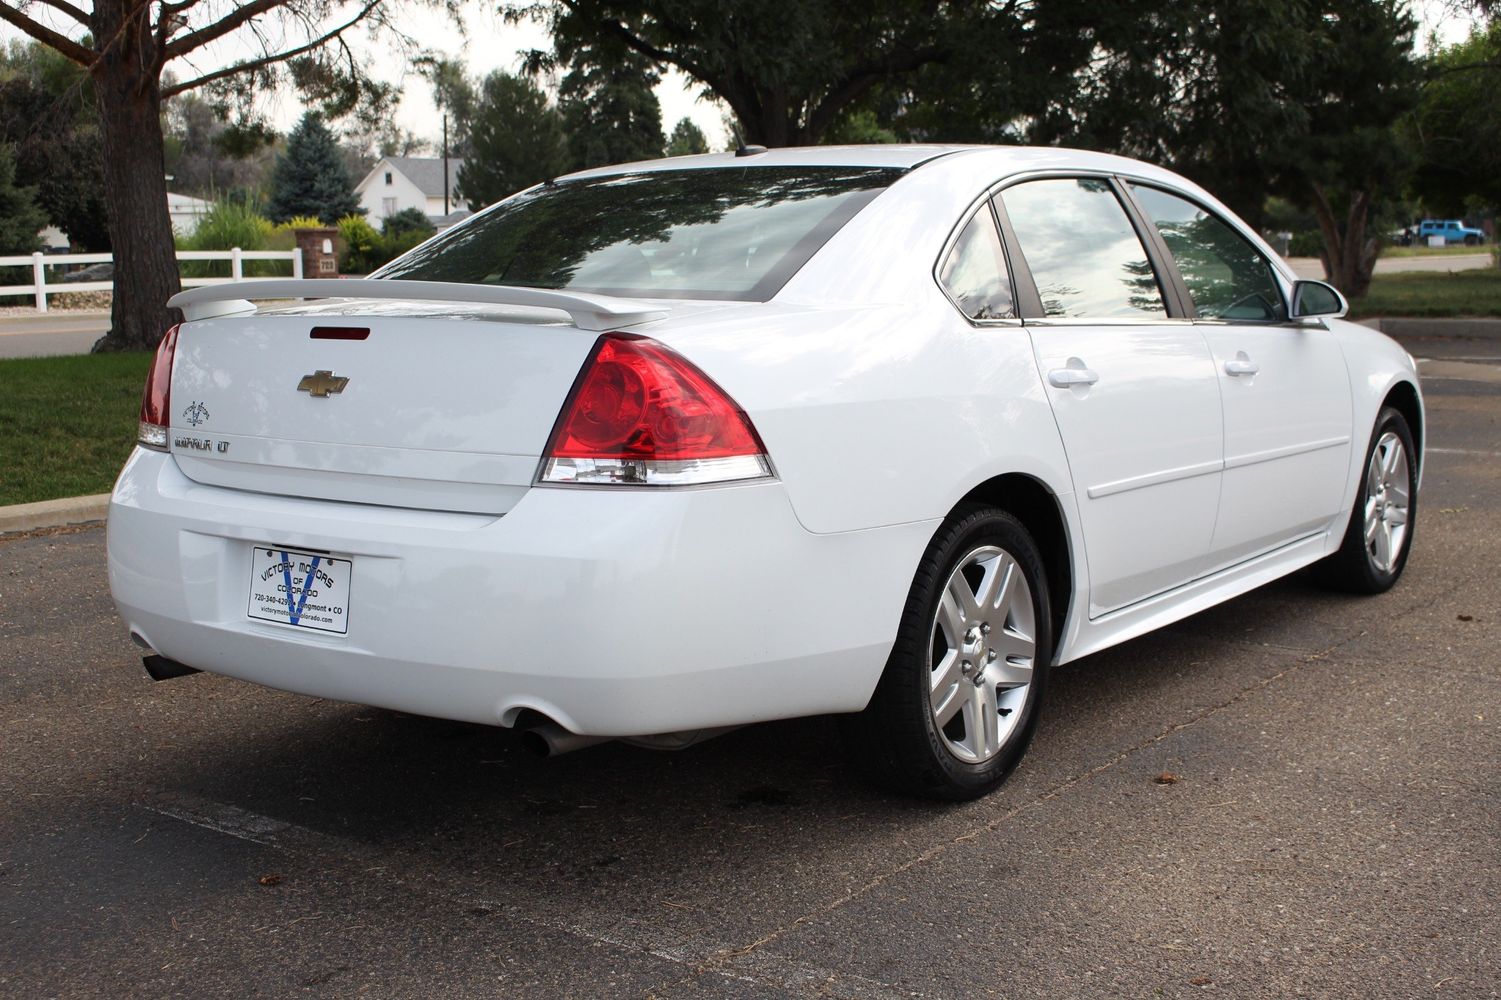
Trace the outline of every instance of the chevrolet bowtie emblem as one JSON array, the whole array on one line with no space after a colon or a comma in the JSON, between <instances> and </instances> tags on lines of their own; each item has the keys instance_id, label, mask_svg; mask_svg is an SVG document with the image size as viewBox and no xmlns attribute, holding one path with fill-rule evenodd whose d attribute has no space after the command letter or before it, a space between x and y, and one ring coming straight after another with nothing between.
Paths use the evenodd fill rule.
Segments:
<instances>
[{"instance_id":1,"label":"chevrolet bowtie emblem","mask_svg":"<svg viewBox=\"0 0 1501 1000\"><path fill-rule=\"evenodd\" d=\"M317 370L313 374L303 376L297 387L298 391L304 391L315 397L325 397L342 392L350 380L346 377L335 376L330 370Z\"/></svg>"}]
</instances>

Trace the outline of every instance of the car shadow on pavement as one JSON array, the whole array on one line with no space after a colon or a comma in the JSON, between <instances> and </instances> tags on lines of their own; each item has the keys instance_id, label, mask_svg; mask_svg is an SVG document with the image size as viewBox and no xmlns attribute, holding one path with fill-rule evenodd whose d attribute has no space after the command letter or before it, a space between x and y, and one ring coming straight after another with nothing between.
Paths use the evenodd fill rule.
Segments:
<instances>
[{"instance_id":1,"label":"car shadow on pavement","mask_svg":"<svg viewBox=\"0 0 1501 1000\"><path fill-rule=\"evenodd\" d=\"M992 816L1215 704L1344 634L1351 598L1323 593L1293 579L1258 591L1173 627L1054 670L1038 740L1011 783L980 803L956 806L897 797L858 779L847 763L834 718L814 718L750 726L679 752L661 752L612 742L550 759L538 759L509 731L285 695L206 675L177 683L215 689L213 718L173 737L184 749L156 764L151 778L165 797L226 804L317 835L338 838L355 851L475 852L493 869L587 873L591 880L630 857L635 874L698 866L718 856L740 864L766 863L790 850L832 848L846 850L861 841L945 822L954 813Z\"/></svg>"}]
</instances>

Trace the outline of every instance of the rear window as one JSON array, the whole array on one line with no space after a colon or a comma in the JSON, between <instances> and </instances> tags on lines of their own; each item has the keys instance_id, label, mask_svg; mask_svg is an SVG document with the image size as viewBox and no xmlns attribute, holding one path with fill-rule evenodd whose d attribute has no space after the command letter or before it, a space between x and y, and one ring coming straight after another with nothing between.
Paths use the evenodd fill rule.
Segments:
<instances>
[{"instance_id":1,"label":"rear window","mask_svg":"<svg viewBox=\"0 0 1501 1000\"><path fill-rule=\"evenodd\" d=\"M377 272L373 277L546 288L643 297L763 300L770 298L849 218L906 171L888 168L748 167L655 171L552 183L502 202Z\"/></svg>"}]
</instances>

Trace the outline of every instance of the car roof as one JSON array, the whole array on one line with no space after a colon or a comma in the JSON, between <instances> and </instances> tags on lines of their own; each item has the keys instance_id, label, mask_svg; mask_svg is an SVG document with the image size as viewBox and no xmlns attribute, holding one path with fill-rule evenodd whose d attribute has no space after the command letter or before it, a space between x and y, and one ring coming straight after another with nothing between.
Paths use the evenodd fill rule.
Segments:
<instances>
[{"instance_id":1,"label":"car roof","mask_svg":"<svg viewBox=\"0 0 1501 1000\"><path fill-rule=\"evenodd\" d=\"M807 146L775 148L744 155L728 152L664 158L598 167L566 175L569 180L669 170L694 169L807 166L826 167L882 167L909 170L937 159L961 155L989 157L1005 173L1037 168L1140 172L1144 163L1119 156L1070 148L952 144L870 144L837 146Z\"/></svg>"}]
</instances>

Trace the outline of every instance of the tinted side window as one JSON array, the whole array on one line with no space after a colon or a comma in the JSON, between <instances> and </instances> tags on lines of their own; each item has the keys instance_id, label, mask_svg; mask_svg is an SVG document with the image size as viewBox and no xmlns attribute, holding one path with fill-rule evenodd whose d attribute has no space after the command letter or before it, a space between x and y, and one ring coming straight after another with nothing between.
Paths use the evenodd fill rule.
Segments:
<instances>
[{"instance_id":1,"label":"tinted side window","mask_svg":"<svg viewBox=\"0 0 1501 1000\"><path fill-rule=\"evenodd\" d=\"M1015 318L1017 314L1004 256L992 214L987 205L974 215L964 228L940 269L940 279L965 314L973 320Z\"/></svg>"},{"instance_id":2,"label":"tinted side window","mask_svg":"<svg viewBox=\"0 0 1501 1000\"><path fill-rule=\"evenodd\" d=\"M1125 211L1107 182L1095 178L1037 180L1021 183L1005 190L1001 196L1021 250L1034 277L1047 317L1122 318L1166 317L1166 312L1159 284L1143 247Z\"/></svg>"},{"instance_id":3,"label":"tinted side window","mask_svg":"<svg viewBox=\"0 0 1501 1000\"><path fill-rule=\"evenodd\" d=\"M1144 211L1152 220L1172 254L1192 298L1199 317L1213 319L1276 322L1286 319L1284 300L1270 263L1231 226L1191 201L1155 188L1132 185L1132 191Z\"/></svg>"}]
</instances>

